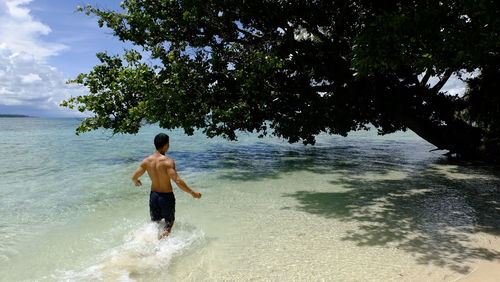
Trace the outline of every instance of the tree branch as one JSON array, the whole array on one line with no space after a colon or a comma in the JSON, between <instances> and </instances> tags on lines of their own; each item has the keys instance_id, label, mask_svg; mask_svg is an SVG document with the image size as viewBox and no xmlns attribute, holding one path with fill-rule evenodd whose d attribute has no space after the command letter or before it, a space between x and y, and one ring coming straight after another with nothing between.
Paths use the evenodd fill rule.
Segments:
<instances>
[{"instance_id":1,"label":"tree branch","mask_svg":"<svg viewBox=\"0 0 500 282\"><path fill-rule=\"evenodd\" d=\"M426 85L428 81L431 76L429 71L427 71L424 76L420 82L421 87L422 86L426 86Z\"/></svg>"},{"instance_id":2,"label":"tree branch","mask_svg":"<svg viewBox=\"0 0 500 282\"><path fill-rule=\"evenodd\" d=\"M303 19L302 19L301 23L306 29L306 31L312 34L318 38L323 42L330 42L330 39L318 30L318 26L314 27L307 22Z\"/></svg>"},{"instance_id":3,"label":"tree branch","mask_svg":"<svg viewBox=\"0 0 500 282\"><path fill-rule=\"evenodd\" d=\"M316 86L312 86L312 89L318 92L332 92L334 89L333 85L318 85Z\"/></svg>"},{"instance_id":4,"label":"tree branch","mask_svg":"<svg viewBox=\"0 0 500 282\"><path fill-rule=\"evenodd\" d=\"M437 92L441 89L448 80L453 72L453 71L449 69L447 70L446 70L439 82L433 87L432 88L431 90Z\"/></svg>"},{"instance_id":5,"label":"tree branch","mask_svg":"<svg viewBox=\"0 0 500 282\"><path fill-rule=\"evenodd\" d=\"M245 30L241 29L240 28L236 26L236 30L246 35L247 35L257 38L261 38L264 36L262 35L258 35Z\"/></svg>"}]
</instances>

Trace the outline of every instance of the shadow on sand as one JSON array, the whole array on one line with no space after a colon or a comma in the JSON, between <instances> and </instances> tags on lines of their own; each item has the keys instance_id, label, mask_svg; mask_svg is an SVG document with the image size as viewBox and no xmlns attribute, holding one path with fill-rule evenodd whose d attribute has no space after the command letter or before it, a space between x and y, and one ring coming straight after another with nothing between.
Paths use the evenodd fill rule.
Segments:
<instances>
[{"instance_id":1,"label":"shadow on sand","mask_svg":"<svg viewBox=\"0 0 500 282\"><path fill-rule=\"evenodd\" d=\"M360 225L359 229L348 231L342 240L354 241L359 246L379 246L394 247L414 254L419 264L432 264L442 267L447 267L459 273L466 273L470 271L466 263L479 259L492 261L500 259L500 252L491 249L473 246L469 234L483 232L494 235L500 235L500 181L493 172L483 168L466 166L442 166L431 164L414 171L410 171L407 176L400 179L377 179L377 174L382 175L388 171L368 171L372 177L363 177L363 172L353 173L343 173L343 177L330 183L348 189L344 192L326 192L300 191L283 196L295 198L298 202L296 209L328 218L334 218L341 221L357 221ZM442 167L449 167L444 171Z\"/></svg>"},{"instance_id":2,"label":"shadow on sand","mask_svg":"<svg viewBox=\"0 0 500 282\"><path fill-rule=\"evenodd\" d=\"M490 261L500 259L500 252L492 248L478 247L471 240L471 234L481 232L500 236L500 182L498 168L483 165L451 162L437 154L427 153L422 143L396 142L367 144L364 140L363 146L344 144L326 147L303 147L256 145L234 149L217 148L197 156L203 161L190 164L204 170L217 170L218 178L233 181L256 181L286 177L287 173L307 171L311 173L334 176L335 180L329 182L336 187L343 187L342 192L315 192L314 188L283 195L297 200L298 206L283 209L294 209L324 217L348 222L353 221L359 223L359 229L347 231L342 240L355 242L358 246L376 246L397 248L415 255L419 264L430 264L451 269L459 273L469 273L468 263L478 259Z\"/></svg>"}]
</instances>

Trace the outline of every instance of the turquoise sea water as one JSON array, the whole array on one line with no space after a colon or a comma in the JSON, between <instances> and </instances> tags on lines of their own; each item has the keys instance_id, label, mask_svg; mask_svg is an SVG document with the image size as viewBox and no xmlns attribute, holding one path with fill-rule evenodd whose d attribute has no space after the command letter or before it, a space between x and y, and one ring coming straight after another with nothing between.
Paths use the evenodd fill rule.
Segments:
<instances>
[{"instance_id":1,"label":"turquoise sea water","mask_svg":"<svg viewBox=\"0 0 500 282\"><path fill-rule=\"evenodd\" d=\"M99 280L105 281L294 280L372 281L417 280L423 272L431 280L453 280L471 271L478 262L500 260L500 180L497 168L479 164L451 163L436 152L429 152L433 147L410 132L379 136L372 132L356 132L346 138L335 136L319 136L316 146L290 144L275 138L260 139L251 134L242 134L238 142L207 138L200 134L186 136L179 131L167 132L171 137L171 148L168 155L175 159L179 174L192 188L201 192L204 197L198 201L177 188L177 221L171 236L165 240L157 241L157 227L149 222L147 177L143 177L144 187L135 188L129 178L139 161L154 151L152 139L161 130L155 126L144 127L139 134L110 136L110 132L100 131L75 136L77 119L4 118L0 120L0 263L0 280L80 281Z\"/></svg>"}]
</instances>

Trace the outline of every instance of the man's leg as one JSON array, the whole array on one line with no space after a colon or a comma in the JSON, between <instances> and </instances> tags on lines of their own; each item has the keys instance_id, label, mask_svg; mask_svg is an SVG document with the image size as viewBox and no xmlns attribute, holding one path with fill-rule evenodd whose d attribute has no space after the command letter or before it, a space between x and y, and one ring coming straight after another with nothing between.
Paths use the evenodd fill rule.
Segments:
<instances>
[{"instance_id":1,"label":"man's leg","mask_svg":"<svg viewBox=\"0 0 500 282\"><path fill-rule=\"evenodd\" d=\"M160 236L160 240L161 239L169 235L173 226L174 222L172 221L165 221L164 231L163 232Z\"/></svg>"},{"instance_id":2,"label":"man's leg","mask_svg":"<svg viewBox=\"0 0 500 282\"><path fill-rule=\"evenodd\" d=\"M173 226L174 225L174 221L166 221L165 230L166 231L170 233Z\"/></svg>"},{"instance_id":3,"label":"man's leg","mask_svg":"<svg viewBox=\"0 0 500 282\"><path fill-rule=\"evenodd\" d=\"M159 201L159 195L155 192L151 192L150 197L149 205L150 207L150 211L151 221L155 222L157 225L158 229L160 229L161 219L162 219L161 208ZM160 235L159 239L161 239L163 235Z\"/></svg>"},{"instance_id":4,"label":"man's leg","mask_svg":"<svg viewBox=\"0 0 500 282\"><path fill-rule=\"evenodd\" d=\"M173 194L174 193L170 193L165 195L166 196L162 198L162 216L165 220L165 224L164 231L160 237L160 239L165 237L169 235L173 226L175 219L175 198Z\"/></svg>"}]
</instances>

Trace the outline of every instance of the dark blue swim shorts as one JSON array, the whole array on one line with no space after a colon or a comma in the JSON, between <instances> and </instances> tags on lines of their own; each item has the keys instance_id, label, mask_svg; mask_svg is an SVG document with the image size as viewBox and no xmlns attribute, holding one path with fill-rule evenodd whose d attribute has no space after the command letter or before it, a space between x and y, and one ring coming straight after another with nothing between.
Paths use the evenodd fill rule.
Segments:
<instances>
[{"instance_id":1,"label":"dark blue swim shorts","mask_svg":"<svg viewBox=\"0 0 500 282\"><path fill-rule=\"evenodd\" d=\"M174 222L175 218L175 198L173 192L163 193L151 191L149 204L150 206L150 215L152 221L160 221L163 217L166 222Z\"/></svg>"}]
</instances>

